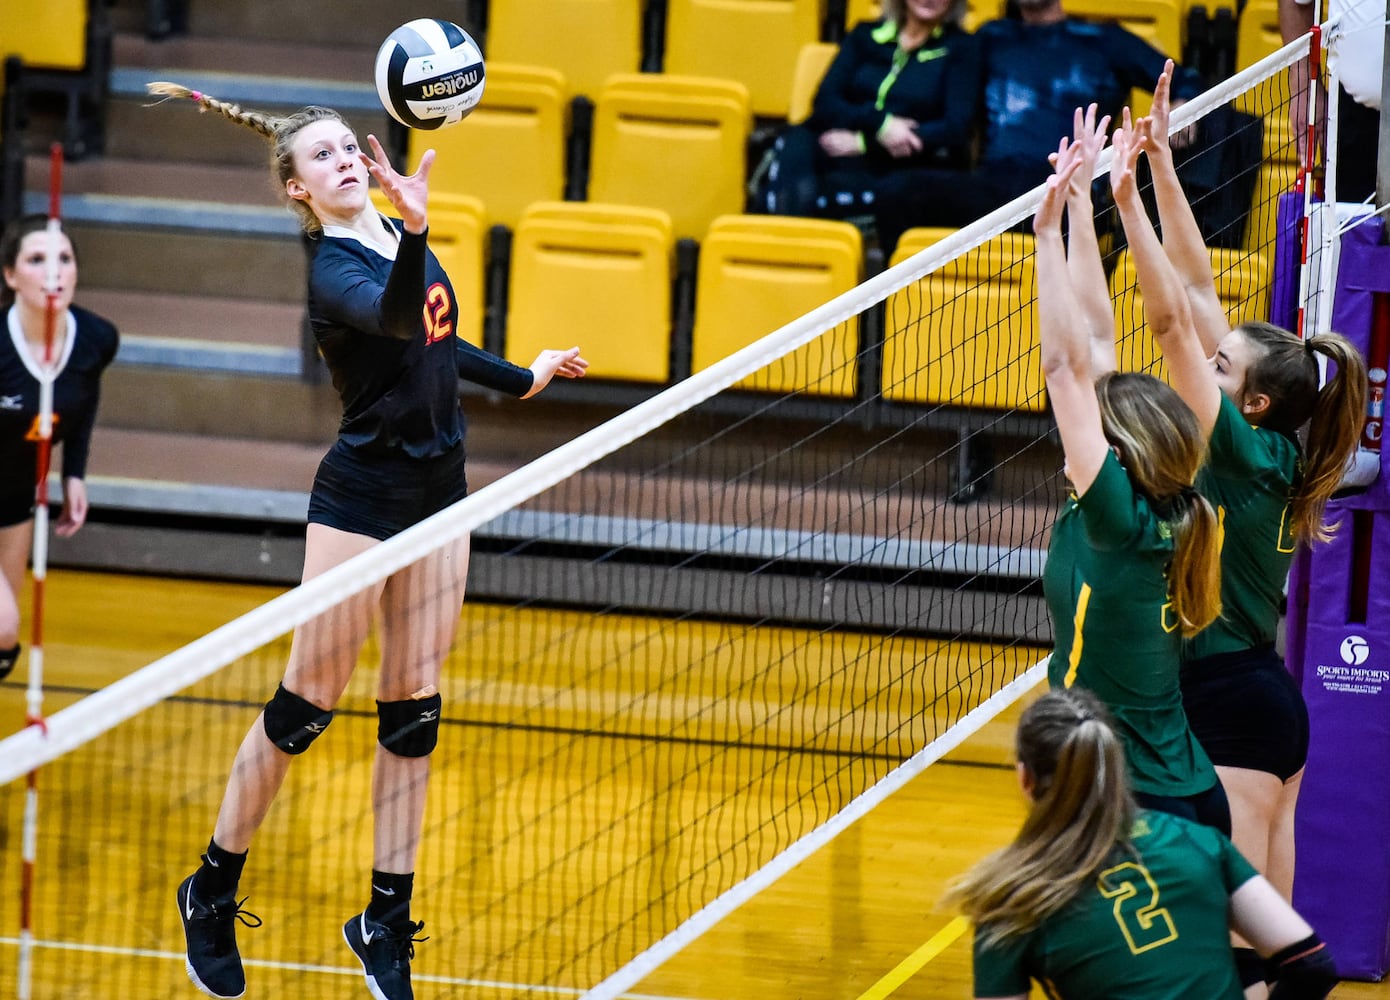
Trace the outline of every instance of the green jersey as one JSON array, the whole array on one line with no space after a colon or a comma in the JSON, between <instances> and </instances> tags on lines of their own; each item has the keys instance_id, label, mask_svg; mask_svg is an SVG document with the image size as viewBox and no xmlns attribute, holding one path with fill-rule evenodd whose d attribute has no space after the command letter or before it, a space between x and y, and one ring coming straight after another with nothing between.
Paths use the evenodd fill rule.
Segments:
<instances>
[{"instance_id":1,"label":"green jersey","mask_svg":"<svg viewBox=\"0 0 1390 1000\"><path fill-rule=\"evenodd\" d=\"M1230 943L1228 916L1231 895L1257 873L1220 832L1164 813L1141 811L1136 818L1129 848L1118 848L1094 879L1083 886L1076 898L1031 931L984 949L977 934L974 958L975 997L988 998L1028 994L1030 979L1038 981L1053 1000L1240 1000L1243 996Z\"/></svg>"},{"instance_id":2,"label":"green jersey","mask_svg":"<svg viewBox=\"0 0 1390 1000\"><path fill-rule=\"evenodd\" d=\"M1295 547L1288 522L1291 488L1299 473L1299 453L1296 443L1282 434L1249 425L1234 404L1223 396L1210 442L1208 459L1197 480L1198 489L1217 508L1223 530L1221 563L1223 615L1182 646L1183 661L1274 643L1281 599Z\"/></svg>"},{"instance_id":3,"label":"green jersey","mask_svg":"<svg viewBox=\"0 0 1390 1000\"><path fill-rule=\"evenodd\" d=\"M1185 796L1201 793L1216 785L1216 772L1190 730L1182 702L1179 680L1180 630L1168 593L1166 571L1174 552L1171 529L1135 491L1120 462L1111 452L1084 496L1070 498L1053 526L1043 583L1054 631L1054 648L1049 665L1049 683L1054 688L1076 685L1089 689L1107 705L1126 748L1134 787L1139 791L1162 796Z\"/></svg>"}]
</instances>

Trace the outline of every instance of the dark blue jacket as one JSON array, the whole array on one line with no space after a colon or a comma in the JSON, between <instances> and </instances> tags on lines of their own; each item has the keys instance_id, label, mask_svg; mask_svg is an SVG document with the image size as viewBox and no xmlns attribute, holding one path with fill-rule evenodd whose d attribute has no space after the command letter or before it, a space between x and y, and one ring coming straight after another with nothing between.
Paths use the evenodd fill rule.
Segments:
<instances>
[{"instance_id":1,"label":"dark blue jacket","mask_svg":"<svg viewBox=\"0 0 1390 1000\"><path fill-rule=\"evenodd\" d=\"M985 128L981 164L1021 165L1046 171L1048 154L1056 151L1059 137L1072 135L1074 109L1096 102L1099 115L1109 114L1116 125L1133 88L1151 91L1164 67L1166 57L1139 37L1114 23L1093 23L1069 18L1051 25L1029 25L1011 18L984 23L977 31L984 68ZM1203 89L1197 73L1178 67L1173 78L1172 97L1176 100L1193 98Z\"/></svg>"}]
</instances>

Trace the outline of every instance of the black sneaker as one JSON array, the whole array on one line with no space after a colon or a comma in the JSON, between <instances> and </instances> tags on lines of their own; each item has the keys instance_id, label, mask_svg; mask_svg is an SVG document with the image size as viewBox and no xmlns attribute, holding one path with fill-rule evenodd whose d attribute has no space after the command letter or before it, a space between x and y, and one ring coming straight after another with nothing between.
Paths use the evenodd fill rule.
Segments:
<instances>
[{"instance_id":1,"label":"black sneaker","mask_svg":"<svg viewBox=\"0 0 1390 1000\"><path fill-rule=\"evenodd\" d=\"M423 922L405 922L395 927L372 920L363 913L348 919L343 928L344 938L363 965L368 988L375 1000L413 1000L409 964L414 955L414 943L427 939L413 936L423 930Z\"/></svg>"},{"instance_id":2,"label":"black sneaker","mask_svg":"<svg viewBox=\"0 0 1390 1000\"><path fill-rule=\"evenodd\" d=\"M262 922L259 917L241 909L241 903L230 897L205 901L197 897L193 889L193 876L189 875L178 888L177 901L186 939L186 970L192 982L206 995L223 1000L233 1000L245 994L245 977L241 959L235 940L235 923L239 921L249 927L259 927Z\"/></svg>"}]
</instances>

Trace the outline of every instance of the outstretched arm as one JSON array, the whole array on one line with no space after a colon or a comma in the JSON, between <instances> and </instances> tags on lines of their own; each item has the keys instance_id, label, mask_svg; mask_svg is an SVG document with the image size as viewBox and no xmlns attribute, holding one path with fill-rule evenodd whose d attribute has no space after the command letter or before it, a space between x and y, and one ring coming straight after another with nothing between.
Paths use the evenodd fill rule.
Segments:
<instances>
[{"instance_id":1,"label":"outstretched arm","mask_svg":"<svg viewBox=\"0 0 1390 1000\"><path fill-rule=\"evenodd\" d=\"M1063 445L1069 478L1078 494L1084 494L1100 472L1108 447L1103 431L1092 371L1091 344L1070 279L1061 230L1061 221L1067 186L1081 165L1079 158L1059 155L1058 172L1048 179L1043 198L1035 216L1037 297L1042 368L1050 400Z\"/></svg>"},{"instance_id":2,"label":"outstretched arm","mask_svg":"<svg viewBox=\"0 0 1390 1000\"><path fill-rule=\"evenodd\" d=\"M1211 357L1230 328L1228 318L1219 298L1213 278L1210 255L1177 175L1169 140L1170 95L1174 62L1169 59L1155 87L1149 129L1145 136L1144 150L1149 159L1163 236L1163 246L1184 287L1192 313L1193 323L1206 355Z\"/></svg>"},{"instance_id":3,"label":"outstretched arm","mask_svg":"<svg viewBox=\"0 0 1390 1000\"><path fill-rule=\"evenodd\" d=\"M1072 176L1067 189L1067 264L1073 291L1079 305L1079 318L1087 327L1091 353L1091 373L1093 378L1116 368L1115 327L1113 308L1095 231L1092 186L1099 157L1105 145L1110 118L1106 116L1096 123L1097 105L1093 103L1084 112L1079 108L1075 109L1073 139L1069 145L1064 139L1053 161L1055 166L1068 156L1078 159L1081 165Z\"/></svg>"},{"instance_id":4,"label":"outstretched arm","mask_svg":"<svg viewBox=\"0 0 1390 1000\"><path fill-rule=\"evenodd\" d=\"M1151 124L1147 118L1132 124L1126 108L1124 127L1117 129L1113 137L1114 158L1111 167L1112 188L1143 295L1146 326L1167 359L1170 379L1175 389L1193 410L1206 436L1213 430L1219 409L1220 393L1197 337L1188 300L1178 276L1163 249L1142 202L1135 176L1137 161L1145 142L1144 134Z\"/></svg>"}]
</instances>

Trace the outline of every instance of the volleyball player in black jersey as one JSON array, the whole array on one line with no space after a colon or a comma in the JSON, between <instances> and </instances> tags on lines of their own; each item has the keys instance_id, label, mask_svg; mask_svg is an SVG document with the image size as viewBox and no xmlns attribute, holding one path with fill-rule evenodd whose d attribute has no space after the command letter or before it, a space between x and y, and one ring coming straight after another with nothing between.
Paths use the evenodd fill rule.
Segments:
<instances>
[{"instance_id":1,"label":"volleyball player in black jersey","mask_svg":"<svg viewBox=\"0 0 1390 1000\"><path fill-rule=\"evenodd\" d=\"M0 681L12 671L20 655L18 598L29 557L36 495L40 376L53 377L52 442L62 444L62 510L53 528L59 537L69 537L83 526L89 509L84 478L99 398L101 375L117 353L118 330L102 317L72 305L78 274L74 249L66 233L57 236L55 317L49 365L45 365L46 354L49 256L53 249L45 215L28 215L13 221L0 236L0 259L4 280L0 295L4 326L0 331L0 503Z\"/></svg>"},{"instance_id":2,"label":"volleyball player in black jersey","mask_svg":"<svg viewBox=\"0 0 1390 1000\"><path fill-rule=\"evenodd\" d=\"M336 112L314 106L284 118L249 112L172 84L152 84L151 92L184 97L270 139L277 176L314 244L307 295L311 326L344 404L338 440L320 465L310 498L304 577L310 579L462 498L466 492L458 376L524 399L542 390L554 376L580 377L588 366L576 349L543 352L527 370L475 348L456 336L457 306L449 279L427 247L427 180L434 152L425 153L415 174L405 177L393 170L374 136L367 156L350 128ZM421 923L411 920L410 906L429 764L440 720L440 666L453 640L468 565L467 539L415 563L334 609L335 615L297 628L284 680L241 744L202 866L179 886L177 898L186 933L188 974L204 992L216 997L240 997L246 982L234 935L235 922L260 923L241 909L235 893L248 848L295 755L304 751L328 723L352 672L375 610L380 609L382 662L378 694L378 743L373 776L374 858L369 905L344 924L343 935L363 966L369 989L377 1000L412 999L409 962ZM369 173L402 217L389 222L369 205Z\"/></svg>"}]
</instances>

